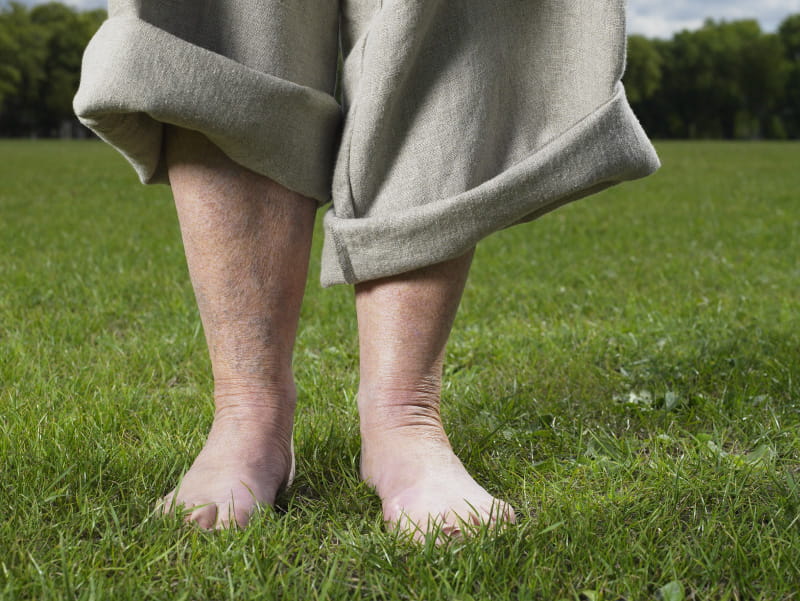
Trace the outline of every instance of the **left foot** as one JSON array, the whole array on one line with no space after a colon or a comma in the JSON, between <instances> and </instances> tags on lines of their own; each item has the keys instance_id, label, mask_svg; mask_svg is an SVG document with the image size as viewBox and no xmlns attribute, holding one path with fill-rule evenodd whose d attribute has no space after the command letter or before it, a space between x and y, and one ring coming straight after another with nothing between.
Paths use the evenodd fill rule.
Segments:
<instances>
[{"instance_id":1,"label":"left foot","mask_svg":"<svg viewBox=\"0 0 800 601\"><path fill-rule=\"evenodd\" d=\"M438 410L426 410L424 404L378 409L372 409L359 397L362 441L361 471L362 479L374 488L382 501L384 519L390 527L412 533L415 540L423 542L425 535L437 530L444 536L460 536L481 525L495 526L516 521L513 508L505 502L494 497L475 481L453 452L438 416Z\"/></svg>"}]
</instances>

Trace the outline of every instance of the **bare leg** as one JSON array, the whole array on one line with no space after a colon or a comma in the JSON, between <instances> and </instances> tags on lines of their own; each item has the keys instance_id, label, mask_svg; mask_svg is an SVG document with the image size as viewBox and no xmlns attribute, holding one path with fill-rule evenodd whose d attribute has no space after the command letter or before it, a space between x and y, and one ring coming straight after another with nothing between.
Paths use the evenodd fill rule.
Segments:
<instances>
[{"instance_id":1,"label":"bare leg","mask_svg":"<svg viewBox=\"0 0 800 601\"><path fill-rule=\"evenodd\" d=\"M358 402L361 421L362 449L361 470L363 479L373 486L382 500L384 519L395 527L414 532L419 540L435 521L445 534L459 534L463 525L514 520L513 508L494 498L476 483L453 452L442 426L439 409L444 352L473 256L469 255L403 275L356 285L356 299L361 357Z\"/></svg>"},{"instance_id":2,"label":"bare leg","mask_svg":"<svg viewBox=\"0 0 800 601\"><path fill-rule=\"evenodd\" d=\"M163 500L165 513L181 507L188 512L187 520L208 528L246 525L257 504L272 504L280 487L287 483L293 463L291 437L296 396L291 361L305 281L316 205L314 201L287 190L271 180L238 166L199 133L173 128L168 131L167 160L190 274L210 352L215 386L215 416L207 442L178 487Z\"/></svg>"}]
</instances>

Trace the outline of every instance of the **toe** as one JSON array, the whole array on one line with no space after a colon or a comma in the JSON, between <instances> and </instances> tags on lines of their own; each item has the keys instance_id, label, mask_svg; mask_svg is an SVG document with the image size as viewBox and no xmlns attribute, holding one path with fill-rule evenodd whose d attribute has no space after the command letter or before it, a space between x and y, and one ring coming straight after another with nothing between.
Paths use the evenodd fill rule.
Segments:
<instances>
[{"instance_id":1,"label":"toe","mask_svg":"<svg viewBox=\"0 0 800 601\"><path fill-rule=\"evenodd\" d=\"M479 515L474 517L473 523L477 526L484 525L491 527L496 527L514 523L516 518L513 508L508 504L502 501L495 500L487 507L482 507Z\"/></svg>"},{"instance_id":2,"label":"toe","mask_svg":"<svg viewBox=\"0 0 800 601\"><path fill-rule=\"evenodd\" d=\"M514 510L512 506L506 503L504 506L504 512L501 517L508 523L512 524L516 523L516 515Z\"/></svg>"},{"instance_id":3,"label":"toe","mask_svg":"<svg viewBox=\"0 0 800 601\"><path fill-rule=\"evenodd\" d=\"M185 520L187 522L193 522L203 529L209 530L213 528L215 524L217 515L217 507L215 503L210 503L200 506L196 506L186 515Z\"/></svg>"},{"instance_id":4,"label":"toe","mask_svg":"<svg viewBox=\"0 0 800 601\"><path fill-rule=\"evenodd\" d=\"M512 506L505 502L496 500L492 505L490 509L490 522L492 525L501 524L512 524L516 522L516 518L514 510Z\"/></svg>"},{"instance_id":5,"label":"toe","mask_svg":"<svg viewBox=\"0 0 800 601\"><path fill-rule=\"evenodd\" d=\"M427 534L430 530L430 522L427 530L423 528L419 520L415 519L401 509L392 515L385 515L384 520L390 530L406 535L410 535L415 542L422 543L424 542Z\"/></svg>"},{"instance_id":6,"label":"toe","mask_svg":"<svg viewBox=\"0 0 800 601\"><path fill-rule=\"evenodd\" d=\"M229 503L219 508L217 514L217 518L214 527L216 529L243 528L247 526L250 520L252 508L246 508L238 507L233 503Z\"/></svg>"},{"instance_id":7,"label":"toe","mask_svg":"<svg viewBox=\"0 0 800 601\"><path fill-rule=\"evenodd\" d=\"M470 521L472 525L477 527L484 526L492 527L497 523L502 511L499 504L495 502L488 505L485 505L480 507L479 511L470 515Z\"/></svg>"},{"instance_id":8,"label":"toe","mask_svg":"<svg viewBox=\"0 0 800 601\"><path fill-rule=\"evenodd\" d=\"M171 514L174 510L174 498L175 492L174 490L168 494L161 499L156 503L156 509L160 514L165 515Z\"/></svg>"},{"instance_id":9,"label":"toe","mask_svg":"<svg viewBox=\"0 0 800 601\"><path fill-rule=\"evenodd\" d=\"M456 538L460 538L464 535L460 525L452 524L444 524L441 528L441 534L445 537L451 539Z\"/></svg>"},{"instance_id":10,"label":"toe","mask_svg":"<svg viewBox=\"0 0 800 601\"><path fill-rule=\"evenodd\" d=\"M237 521L235 518L234 510L230 504L225 504L218 508L214 525L214 529L221 530L237 527Z\"/></svg>"},{"instance_id":11,"label":"toe","mask_svg":"<svg viewBox=\"0 0 800 601\"><path fill-rule=\"evenodd\" d=\"M254 504L247 507L238 507L234 508L233 515L235 524L242 528L247 526L249 523L253 513L258 506L258 504Z\"/></svg>"}]
</instances>

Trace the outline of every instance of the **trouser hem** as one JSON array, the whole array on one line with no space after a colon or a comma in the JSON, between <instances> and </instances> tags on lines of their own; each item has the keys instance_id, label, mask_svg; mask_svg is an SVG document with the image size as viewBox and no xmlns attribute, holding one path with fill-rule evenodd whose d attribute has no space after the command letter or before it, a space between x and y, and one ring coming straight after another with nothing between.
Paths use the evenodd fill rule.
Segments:
<instances>
[{"instance_id":1,"label":"trouser hem","mask_svg":"<svg viewBox=\"0 0 800 601\"><path fill-rule=\"evenodd\" d=\"M340 107L333 97L319 90L297 84L254 69L188 42L135 17L114 17L105 22L90 43L84 55L80 88L74 100L74 108L81 122L114 147L132 164L143 183L169 183L163 151L163 134L165 123L201 132L234 161L320 203L330 200L331 179L341 119Z\"/></svg>"},{"instance_id":2,"label":"trouser hem","mask_svg":"<svg viewBox=\"0 0 800 601\"><path fill-rule=\"evenodd\" d=\"M454 258L467 252L482 239L494 232L512 225L533 220L558 207L623 181L637 179L653 173L660 165L655 151L630 108L621 82L611 99L559 136L534 152L526 159L479 186L457 195L416 207L362 217L339 217L334 206L326 213L324 221L326 235L323 249L321 280L323 286L345 283L351 284L399 274Z\"/></svg>"}]
</instances>

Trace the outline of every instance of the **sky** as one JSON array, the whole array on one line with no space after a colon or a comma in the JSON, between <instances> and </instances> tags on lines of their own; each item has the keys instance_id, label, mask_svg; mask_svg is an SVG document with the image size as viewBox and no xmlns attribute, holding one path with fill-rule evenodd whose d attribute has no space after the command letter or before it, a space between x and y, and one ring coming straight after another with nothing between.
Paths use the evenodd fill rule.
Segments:
<instances>
[{"instance_id":1,"label":"sky","mask_svg":"<svg viewBox=\"0 0 800 601\"><path fill-rule=\"evenodd\" d=\"M685 29L699 29L706 17L729 20L757 18L764 30L775 31L782 20L790 14L800 13L800 0L628 0L628 29L630 33L637 33L652 37L669 38L673 33Z\"/></svg>"},{"instance_id":2,"label":"sky","mask_svg":"<svg viewBox=\"0 0 800 601\"><path fill-rule=\"evenodd\" d=\"M706 18L732 20L748 18L757 18L765 31L774 31L782 19L791 14L800 13L800 0L628 0L628 31L652 37L669 38L673 33L685 29L698 29ZM106 6L106 0L61 0L68 4L80 8L97 8ZM42 3L48 0L21 0L25 4L32 5Z\"/></svg>"}]
</instances>

